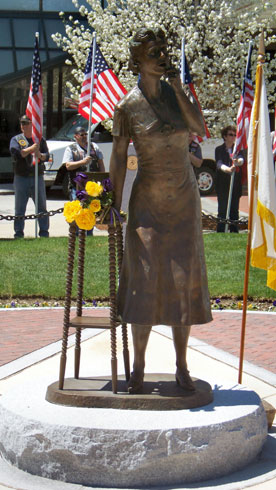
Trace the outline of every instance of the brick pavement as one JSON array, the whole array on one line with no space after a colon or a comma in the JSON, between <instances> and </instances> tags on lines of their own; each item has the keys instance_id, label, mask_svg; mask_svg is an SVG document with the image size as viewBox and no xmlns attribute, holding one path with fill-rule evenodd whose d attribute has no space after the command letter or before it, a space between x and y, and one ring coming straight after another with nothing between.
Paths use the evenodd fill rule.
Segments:
<instances>
[{"instance_id":1,"label":"brick pavement","mask_svg":"<svg viewBox=\"0 0 276 490\"><path fill-rule=\"evenodd\" d=\"M63 309L50 309L19 310L0 310L0 333L1 337L0 352L0 366L12 361L51 343L60 340L62 336L63 320ZM276 314L250 312L247 316L247 322L245 346L245 360L276 374L276 356L275 352L276 336ZM192 336L211 345L239 357L241 321L241 311L225 312L213 311L213 320L210 324L193 326L191 332ZM83 314L109 315L108 309L85 309ZM75 315L74 309L71 314Z\"/></svg>"},{"instance_id":2,"label":"brick pavement","mask_svg":"<svg viewBox=\"0 0 276 490\"><path fill-rule=\"evenodd\" d=\"M36 350L59 340L62 338L63 322L63 309L44 309L0 310L0 366L16 359ZM99 309L96 314L104 316L109 314L108 309ZM85 308L82 314L91 314L91 309L89 313ZM76 329L70 329L69 334L73 334ZM75 309L72 308L71 313L75 317ZM92 311L96 311L94 308Z\"/></svg>"}]
</instances>

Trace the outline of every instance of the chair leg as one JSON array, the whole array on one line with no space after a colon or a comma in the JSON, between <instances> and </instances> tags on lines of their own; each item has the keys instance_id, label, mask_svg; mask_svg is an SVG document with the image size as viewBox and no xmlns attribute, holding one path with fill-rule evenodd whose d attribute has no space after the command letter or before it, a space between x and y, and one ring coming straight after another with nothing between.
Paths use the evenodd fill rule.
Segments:
<instances>
[{"instance_id":1,"label":"chair leg","mask_svg":"<svg viewBox=\"0 0 276 490\"><path fill-rule=\"evenodd\" d=\"M122 331L123 351L124 365L125 371L126 381L129 381L130 377L130 366L129 357L128 342L127 325L124 323L122 323ZM118 271L120 276L122 266L123 254L123 238L122 225L117 222L116 225L116 235L117 255Z\"/></svg>"},{"instance_id":2,"label":"chair leg","mask_svg":"<svg viewBox=\"0 0 276 490\"><path fill-rule=\"evenodd\" d=\"M130 364L129 355L128 342L127 325L126 323L122 323L122 330L123 350L123 354L125 373L126 381L129 381L130 377Z\"/></svg>"},{"instance_id":3,"label":"chair leg","mask_svg":"<svg viewBox=\"0 0 276 490\"><path fill-rule=\"evenodd\" d=\"M74 368L74 375L75 379L79 379L80 360L81 352L80 341L81 343L81 328L76 328L75 339L75 349Z\"/></svg>"},{"instance_id":4,"label":"chair leg","mask_svg":"<svg viewBox=\"0 0 276 490\"><path fill-rule=\"evenodd\" d=\"M117 357L116 334L116 322L117 318L116 297L116 260L115 249L116 245L115 238L115 226L110 224L108 227L108 235L109 257L109 273L110 295L110 314L111 336L111 358L112 380L112 387L113 393L117 393Z\"/></svg>"},{"instance_id":5,"label":"chair leg","mask_svg":"<svg viewBox=\"0 0 276 490\"><path fill-rule=\"evenodd\" d=\"M68 253L67 279L66 282L66 295L64 311L63 331L62 350L60 362L59 385L59 389L62 390L64 385L64 381L66 365L67 357L68 333L69 329L70 317L71 299L72 289L73 271L74 265L75 245L76 239L76 227L75 223L71 223L69 230Z\"/></svg>"},{"instance_id":6,"label":"chair leg","mask_svg":"<svg viewBox=\"0 0 276 490\"><path fill-rule=\"evenodd\" d=\"M85 244L86 234L85 230L79 229L79 239L78 262L78 272L77 295L77 316L82 316L83 287L84 281L84 270L85 248ZM75 379L79 379L79 375L81 352L81 328L77 328L75 335L75 356L74 375Z\"/></svg>"}]
</instances>

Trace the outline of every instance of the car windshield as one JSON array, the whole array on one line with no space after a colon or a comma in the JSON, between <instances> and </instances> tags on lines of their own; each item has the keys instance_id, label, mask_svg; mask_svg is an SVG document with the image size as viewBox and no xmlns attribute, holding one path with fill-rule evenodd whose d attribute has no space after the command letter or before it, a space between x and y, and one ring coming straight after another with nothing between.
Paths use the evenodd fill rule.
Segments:
<instances>
[{"instance_id":1,"label":"car windshield","mask_svg":"<svg viewBox=\"0 0 276 490\"><path fill-rule=\"evenodd\" d=\"M74 139L74 135L75 129L77 126L81 126L88 130L88 120L87 120L80 115L76 114L68 120L65 124L57 133L52 139L54 140L65 141L73 141ZM99 123L96 123L91 125L91 131L92 135Z\"/></svg>"}]
</instances>

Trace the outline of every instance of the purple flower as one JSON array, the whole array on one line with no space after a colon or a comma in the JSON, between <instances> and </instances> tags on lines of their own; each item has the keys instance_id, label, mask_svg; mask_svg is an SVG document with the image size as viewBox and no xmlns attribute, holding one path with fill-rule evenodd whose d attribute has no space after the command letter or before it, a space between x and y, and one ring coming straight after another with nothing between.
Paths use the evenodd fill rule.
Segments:
<instances>
[{"instance_id":1,"label":"purple flower","mask_svg":"<svg viewBox=\"0 0 276 490\"><path fill-rule=\"evenodd\" d=\"M221 301L218 297L216 300L216 304L219 304Z\"/></svg>"},{"instance_id":2,"label":"purple flower","mask_svg":"<svg viewBox=\"0 0 276 490\"><path fill-rule=\"evenodd\" d=\"M76 195L77 199L81 201L82 202L86 201L86 200L88 197L88 193L84 190L79 190L81 191L76 191Z\"/></svg>"},{"instance_id":3,"label":"purple flower","mask_svg":"<svg viewBox=\"0 0 276 490\"><path fill-rule=\"evenodd\" d=\"M76 177L73 179L75 183L82 185L86 185L85 184L88 180L88 178L86 174L82 173L78 173Z\"/></svg>"},{"instance_id":4,"label":"purple flower","mask_svg":"<svg viewBox=\"0 0 276 490\"><path fill-rule=\"evenodd\" d=\"M92 300L92 304L95 308L97 305L97 301L96 300Z\"/></svg>"},{"instance_id":5,"label":"purple flower","mask_svg":"<svg viewBox=\"0 0 276 490\"><path fill-rule=\"evenodd\" d=\"M86 303L83 299L82 301L82 305L85 305Z\"/></svg>"},{"instance_id":6,"label":"purple flower","mask_svg":"<svg viewBox=\"0 0 276 490\"><path fill-rule=\"evenodd\" d=\"M106 180L105 178L102 182L103 187L105 192L108 192L113 190L113 185L110 179L108 177Z\"/></svg>"},{"instance_id":7,"label":"purple flower","mask_svg":"<svg viewBox=\"0 0 276 490\"><path fill-rule=\"evenodd\" d=\"M275 308L276 304L276 300L273 301L273 305Z\"/></svg>"},{"instance_id":8,"label":"purple flower","mask_svg":"<svg viewBox=\"0 0 276 490\"><path fill-rule=\"evenodd\" d=\"M15 307L16 305L16 304L13 300L11 303L11 307Z\"/></svg>"}]
</instances>

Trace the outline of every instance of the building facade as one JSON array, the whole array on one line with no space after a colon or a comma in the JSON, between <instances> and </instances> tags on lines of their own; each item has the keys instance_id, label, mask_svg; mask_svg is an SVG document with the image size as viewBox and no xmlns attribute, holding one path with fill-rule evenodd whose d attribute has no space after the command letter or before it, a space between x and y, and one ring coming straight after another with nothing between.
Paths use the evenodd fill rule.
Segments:
<instances>
[{"instance_id":1,"label":"building facade","mask_svg":"<svg viewBox=\"0 0 276 490\"><path fill-rule=\"evenodd\" d=\"M0 0L0 131L0 151L7 147L5 140L10 138L11 133L15 132L15 126L18 120L18 116L25 113L30 84L35 37L35 33L39 32L39 50L42 68L42 81L44 105L44 133L47 138L51 138L73 112L65 103L67 94L65 81L70 78L71 68L64 63L67 56L52 40L52 34L57 32L64 33L64 27L58 12L63 11L86 24L71 0L13 0L9 2L5 0Z\"/></svg>"}]
</instances>

